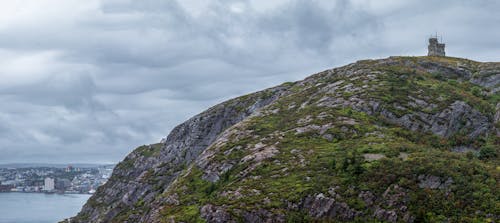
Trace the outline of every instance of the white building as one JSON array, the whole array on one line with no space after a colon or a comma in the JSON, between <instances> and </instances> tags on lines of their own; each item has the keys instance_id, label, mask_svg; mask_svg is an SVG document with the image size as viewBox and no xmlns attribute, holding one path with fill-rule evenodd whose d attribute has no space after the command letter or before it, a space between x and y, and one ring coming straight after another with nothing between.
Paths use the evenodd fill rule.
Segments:
<instances>
[{"instance_id":1,"label":"white building","mask_svg":"<svg viewBox=\"0 0 500 223\"><path fill-rule=\"evenodd\" d=\"M54 179L52 178L47 177L46 179L45 177L44 186L44 190L47 191L52 191L56 188L55 187Z\"/></svg>"}]
</instances>

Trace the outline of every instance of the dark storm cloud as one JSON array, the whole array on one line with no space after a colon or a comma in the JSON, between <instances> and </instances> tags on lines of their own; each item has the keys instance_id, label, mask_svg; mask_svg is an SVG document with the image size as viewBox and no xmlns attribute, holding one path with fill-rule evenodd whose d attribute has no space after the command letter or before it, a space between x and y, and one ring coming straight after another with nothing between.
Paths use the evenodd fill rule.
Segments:
<instances>
[{"instance_id":1,"label":"dark storm cloud","mask_svg":"<svg viewBox=\"0 0 500 223\"><path fill-rule=\"evenodd\" d=\"M500 60L498 55L500 32L496 27L500 20L497 12L500 8L498 1L398 1L340 0L336 1L304 0L217 0L209 1L187 0L180 1L146 0L142 1L122 0L99 0L79 1L40 0L36 1L5 3L0 11L0 139L1 162L117 162L137 145L157 142L177 124L208 107L223 100L288 81L298 80L312 73L360 59L385 57L392 55L424 55L428 35L438 32L444 36L449 54L481 60Z\"/></svg>"}]
</instances>

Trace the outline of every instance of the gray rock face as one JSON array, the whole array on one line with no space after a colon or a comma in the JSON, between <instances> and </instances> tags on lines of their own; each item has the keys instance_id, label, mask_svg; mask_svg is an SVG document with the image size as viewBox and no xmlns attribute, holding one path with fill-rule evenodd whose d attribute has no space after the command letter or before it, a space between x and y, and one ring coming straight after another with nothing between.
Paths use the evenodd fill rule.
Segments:
<instances>
[{"instance_id":1,"label":"gray rock face","mask_svg":"<svg viewBox=\"0 0 500 223\"><path fill-rule=\"evenodd\" d=\"M231 219L231 215L226 211L223 208L208 204L208 205L203 206L200 211L200 213L201 217L205 219L207 222L218 223L226 223L237 222Z\"/></svg>"},{"instance_id":2,"label":"gray rock face","mask_svg":"<svg viewBox=\"0 0 500 223\"><path fill-rule=\"evenodd\" d=\"M376 196L375 198L375 196L372 192L368 191L363 191L357 196L360 198L364 201L366 205L370 206L374 204Z\"/></svg>"},{"instance_id":3,"label":"gray rock face","mask_svg":"<svg viewBox=\"0 0 500 223\"><path fill-rule=\"evenodd\" d=\"M148 157L135 151L128 155L114 170L111 179L103 186L98 188L97 192L92 196L72 222L107 222L116 217L125 210L134 209L134 205L140 200L153 206L166 201L156 199L157 195L163 192L184 168L188 165L227 128L239 122L275 100L281 95L286 93L286 87L277 87L249 95L243 99L237 98L215 106L181 124L173 129L164 142L160 151L159 155ZM142 216L129 216L131 221L151 222L150 217L156 213L143 213Z\"/></svg>"},{"instance_id":4,"label":"gray rock face","mask_svg":"<svg viewBox=\"0 0 500 223\"><path fill-rule=\"evenodd\" d=\"M282 223L286 222L285 220L285 216L282 214L275 215L272 213L266 210L262 209L258 209L258 210L251 211L249 212L247 211L242 214L244 223L245 222L260 223Z\"/></svg>"},{"instance_id":5,"label":"gray rock face","mask_svg":"<svg viewBox=\"0 0 500 223\"><path fill-rule=\"evenodd\" d=\"M491 130L493 126L488 117L466 103L462 101L456 101L447 108L435 114L430 114L422 112L418 112L408 113L400 117L390 111L379 106L381 102L375 101L365 101L361 99L346 101L342 99L336 99L335 103L324 98L318 106L341 107L346 107L351 106L356 110L373 115L379 114L386 118L387 121L404 127L413 131L420 131L424 132L429 131L439 136L448 137L456 133L460 130L467 130L469 138L474 138Z\"/></svg>"},{"instance_id":6,"label":"gray rock face","mask_svg":"<svg viewBox=\"0 0 500 223\"><path fill-rule=\"evenodd\" d=\"M414 221L414 216L411 215L408 209L407 205L409 198L408 198L406 190L398 185L394 185L387 188L383 194L380 200L379 206L376 206L373 216L378 219L389 222L407 222L409 223Z\"/></svg>"},{"instance_id":7,"label":"gray rock face","mask_svg":"<svg viewBox=\"0 0 500 223\"><path fill-rule=\"evenodd\" d=\"M242 219L238 219L236 219L223 207L207 204L202 207L200 211L200 215L206 222L213 223L224 223L241 222L241 220L244 222L261 223L282 223L286 222L284 214L274 214L264 209L259 209L250 211L234 210L237 212L241 213Z\"/></svg>"},{"instance_id":8,"label":"gray rock face","mask_svg":"<svg viewBox=\"0 0 500 223\"><path fill-rule=\"evenodd\" d=\"M469 136L471 137L475 137L489 130L492 126L487 117L482 114L478 111L474 109L463 101L456 101L447 108L431 119L432 121L432 125L430 129L432 132L438 135L447 137L457 132L463 128L471 130Z\"/></svg>"},{"instance_id":9,"label":"gray rock face","mask_svg":"<svg viewBox=\"0 0 500 223\"><path fill-rule=\"evenodd\" d=\"M314 196L309 196L305 198L298 204L290 203L288 209L291 211L297 211L301 210L306 212L314 219L320 220L323 219L336 219L344 221L352 220L357 216L361 215L361 211L357 211L350 207L344 202L335 201L337 200L332 197L328 197L321 193ZM259 223L276 222L274 223L286 222L286 216L282 214L276 214L264 209L258 209L250 211L232 210L236 212L240 212L244 222ZM209 204L201 207L201 217L210 223L229 222L238 222L232 215L228 213L224 207L216 206Z\"/></svg>"},{"instance_id":10,"label":"gray rock face","mask_svg":"<svg viewBox=\"0 0 500 223\"><path fill-rule=\"evenodd\" d=\"M479 72L475 75L474 75L470 81L475 84L476 84L493 89L499 87L500 83L500 66L496 63L482 63L479 68Z\"/></svg>"},{"instance_id":11,"label":"gray rock face","mask_svg":"<svg viewBox=\"0 0 500 223\"><path fill-rule=\"evenodd\" d=\"M462 67L456 66L451 66L441 63L430 61L420 61L419 64L421 66L428 71L428 72L437 74L442 75L442 78L451 79L464 79L469 80L472 75L471 71Z\"/></svg>"},{"instance_id":12,"label":"gray rock face","mask_svg":"<svg viewBox=\"0 0 500 223\"><path fill-rule=\"evenodd\" d=\"M339 219L343 221L347 221L352 220L357 216L361 214L361 213L351 208L345 203L336 201L335 198L326 197L324 194L319 194L315 196L310 196L306 198L303 203L303 209L308 211L309 215L315 219Z\"/></svg>"},{"instance_id":13,"label":"gray rock face","mask_svg":"<svg viewBox=\"0 0 500 223\"><path fill-rule=\"evenodd\" d=\"M387 210L379 208L374 212L374 217L376 217L378 219L383 220L389 222L397 222L398 217L396 211L392 210Z\"/></svg>"},{"instance_id":14,"label":"gray rock face","mask_svg":"<svg viewBox=\"0 0 500 223\"><path fill-rule=\"evenodd\" d=\"M452 148L451 147L451 151L459 153L465 153L469 152L476 153L478 152L471 147L467 146L456 146Z\"/></svg>"},{"instance_id":15,"label":"gray rock face","mask_svg":"<svg viewBox=\"0 0 500 223\"><path fill-rule=\"evenodd\" d=\"M422 175L418 176L419 183L419 187L421 188L438 189L446 189L450 187L453 183L453 179L452 178L448 178L445 180L440 177L435 176L431 175Z\"/></svg>"},{"instance_id":16,"label":"gray rock face","mask_svg":"<svg viewBox=\"0 0 500 223\"><path fill-rule=\"evenodd\" d=\"M500 103L497 103L496 107L496 111L494 121L494 123L499 123L500 121Z\"/></svg>"}]
</instances>

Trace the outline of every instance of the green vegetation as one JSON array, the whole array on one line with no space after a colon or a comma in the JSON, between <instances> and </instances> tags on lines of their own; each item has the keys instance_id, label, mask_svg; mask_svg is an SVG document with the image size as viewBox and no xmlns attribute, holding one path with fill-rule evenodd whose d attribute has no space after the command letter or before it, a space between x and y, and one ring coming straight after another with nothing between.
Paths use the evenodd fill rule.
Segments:
<instances>
[{"instance_id":1,"label":"green vegetation","mask_svg":"<svg viewBox=\"0 0 500 223\"><path fill-rule=\"evenodd\" d=\"M496 158L498 157L498 147L496 147L497 148L496 150L495 147L494 145L484 145L486 146L482 146L479 153L479 158L482 159L491 159Z\"/></svg>"},{"instance_id":2,"label":"green vegetation","mask_svg":"<svg viewBox=\"0 0 500 223\"><path fill-rule=\"evenodd\" d=\"M164 202L160 214L164 223L174 219L178 222L205 222L201 215L201 208L208 204L220 207L235 219L242 221L244 213L264 209L274 216L283 216L287 222L329 221L333 219L314 219L301 205L306 197L314 196L321 193L361 213L351 220L359 222L380 222L373 218L376 207L394 211L401 219L404 212L418 222L493 222L500 214L500 169L499 158L500 138L492 132L471 136L473 131L466 118L458 120L450 135L432 133L430 118L435 118L437 123L444 126L445 118L436 118L456 102L463 102L492 122L496 105L500 100L499 93L492 94L489 89L469 82L446 68L460 66L477 76L480 63L459 58L441 57L393 57L389 64L371 60L357 62L355 71L364 71L359 75L349 75L343 70L326 71L315 75L300 83L286 83L281 86L289 87L289 94L280 98L257 115L253 116L236 126L232 135L208 148L216 152L206 161L219 167L226 163L231 166L227 172L215 167L212 171L220 171L216 183L204 179L205 169L195 164L171 167L172 172L162 173L166 176L182 170L180 176L158 199L164 200L174 198L177 202ZM241 109L248 109L250 97L267 98L273 96L268 90L255 95L248 95L232 100ZM144 158L158 155L160 145L141 146L135 151ZM135 203L135 208L119 215L124 216L148 211L143 199ZM149 184L158 186L157 191L164 191L159 176L152 176L148 173L143 177ZM368 202L360 196L363 191L374 195L374 201ZM126 159L116 168L131 168L133 161ZM424 67L439 63L445 68L428 70ZM464 148L465 152L454 152L458 148ZM400 193L396 198L391 198L392 193ZM266 157L257 160L257 154Z\"/></svg>"},{"instance_id":3,"label":"green vegetation","mask_svg":"<svg viewBox=\"0 0 500 223\"><path fill-rule=\"evenodd\" d=\"M249 211L261 208L268 210L275 214L286 213L288 222L301 222L311 220L306 212L286 209L288 202L298 204L306 196L321 193L328 194L328 190L335 187L338 195L337 200L366 213L365 217L360 217L359 221L368 221L372 216L369 205L359 198L360 191L369 191L381 198L387 188L397 185L405 189L408 209L416 221L435 222L447 219L453 222L479 222L491 220L488 214L500 214L500 193L498 185L499 175L498 156L499 140L492 136L482 136L473 140L466 136L470 129L465 129L448 138L440 137L428 132L411 131L389 122L380 116L372 116L349 107L328 108L309 105L325 96L317 94L320 83L334 83L344 78L336 76L329 78L321 78L321 82L303 86L294 85L292 94L282 98L265 110L277 112L255 117L246 122L246 128L252 131L252 135L225 144L213 159L217 162L228 162L241 159L252 152L248 149L240 149L224 155L233 148L250 148L257 143L276 146L280 149L278 154L255 165L250 162L239 162L215 184L202 179L203 172L194 165L174 186L165 196L175 194L179 196L180 205L166 206L161 214L167 219L171 217L179 221L196 222L201 221L199 210L205 204L224 206L227 211L237 217L245 210ZM482 113L492 117L494 113L494 101L498 101L498 95L485 96L486 89L468 82L449 79L442 73L430 73L407 66L393 66L374 67L381 73L370 94L361 94L355 91L343 93L344 100L352 97L381 100L383 108L399 117L416 112L424 112L431 115L441 111L457 100L464 101ZM419 186L420 177L435 176L441 179L450 179L453 183L443 189L427 189ZM460 145L468 145L479 149L478 159L473 153L453 153L450 148ZM324 132L314 131L297 132L296 128L306 125L331 125ZM344 84L351 83L353 87L360 87L372 81L361 78ZM455 59L429 58L444 63L453 63ZM363 154L375 154L376 160L366 160ZM241 196L227 196L236 190ZM312 119L305 124L297 124L308 118ZM364 61L360 64L371 65L372 61ZM461 61L473 65L475 61ZM406 105L404 110L396 105Z\"/></svg>"},{"instance_id":4,"label":"green vegetation","mask_svg":"<svg viewBox=\"0 0 500 223\"><path fill-rule=\"evenodd\" d=\"M358 196L360 191L370 191L378 197L383 197L384 190L398 184L407 191L408 209L418 222L434 222L448 219L454 222L475 222L491 221L486 214L500 214L500 192L498 186L500 175L498 164L498 141L491 135L472 140L467 135L470 129L465 129L447 138L437 136L428 132L414 132L389 122L380 116L372 116L349 107L330 108L308 105L324 96L316 94L322 82L333 83L342 80L341 76L333 76L305 86L293 86L293 94L283 97L266 111L280 111L249 119L246 128L252 131L252 135L224 145L213 160L220 162L239 160L251 153L248 149L240 149L224 155L233 148L249 148L256 144L275 145L279 148L279 153L255 166L250 162L240 162L215 183L202 180L203 171L194 166L176 184L173 190L163 196L178 195L180 204L164 208L162 214L167 218L172 217L179 221L196 222L201 220L199 210L205 204L224 206L227 211L237 217L245 210L266 209L275 214L286 213L288 222L309 222L312 218L305 212L285 209L287 203L300 203L306 196L319 193L327 194L330 188L336 187L337 200L366 213L366 218L360 217L358 221L371 221L372 211ZM381 100L383 108L399 117L416 112L424 112L432 115L444 109L457 100L462 100L482 113L492 116L498 95L485 96L486 89L468 82L447 78L443 73L430 73L406 66L394 65L373 68L381 73L370 94L361 94L354 91L342 93L345 100L352 97ZM444 179L450 179L453 183L444 189L428 189L419 187L419 176L434 176ZM305 125L300 122L309 117L308 125L331 125L325 132L309 131L297 133L296 128ZM461 145L468 145L480 150L478 159L473 153L453 153L450 148ZM364 86L371 81L361 79L351 82L352 88ZM378 159L369 161L364 158L363 154L375 154ZM430 58L452 64L456 59ZM241 196L227 196L236 190ZM371 61L363 61L362 64L370 65ZM405 104L405 110L397 107ZM475 65L472 61L461 61ZM407 158L402 158L402 154L407 154Z\"/></svg>"},{"instance_id":5,"label":"green vegetation","mask_svg":"<svg viewBox=\"0 0 500 223\"><path fill-rule=\"evenodd\" d=\"M135 152L140 154L141 156L145 157L149 157L158 155L161 149L162 145L161 143L155 143L157 144L145 145L141 146L136 149Z\"/></svg>"}]
</instances>

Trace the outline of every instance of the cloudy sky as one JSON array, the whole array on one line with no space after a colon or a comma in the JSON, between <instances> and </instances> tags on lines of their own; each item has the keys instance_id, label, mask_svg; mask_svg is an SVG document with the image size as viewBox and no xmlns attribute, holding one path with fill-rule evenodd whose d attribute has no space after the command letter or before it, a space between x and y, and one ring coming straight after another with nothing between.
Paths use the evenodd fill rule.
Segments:
<instances>
[{"instance_id":1,"label":"cloudy sky","mask_svg":"<svg viewBox=\"0 0 500 223\"><path fill-rule=\"evenodd\" d=\"M362 59L387 57L393 55L425 55L427 36L437 32L442 35L449 55L483 61L500 61L500 2L492 0L465 1L379 0L323 0L140 0L0 0L0 163L27 162L69 163L73 162L110 163L119 161L136 146L158 142L176 125L214 104L230 98L289 81L299 80L313 73Z\"/></svg>"}]
</instances>

